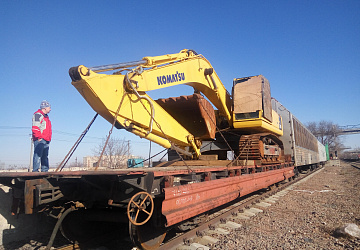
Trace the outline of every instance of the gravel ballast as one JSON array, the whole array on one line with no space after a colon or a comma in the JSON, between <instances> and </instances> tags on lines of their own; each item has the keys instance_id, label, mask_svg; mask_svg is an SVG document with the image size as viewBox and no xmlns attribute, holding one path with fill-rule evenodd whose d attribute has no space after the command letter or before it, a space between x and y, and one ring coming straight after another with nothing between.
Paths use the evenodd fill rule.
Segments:
<instances>
[{"instance_id":1,"label":"gravel ballast","mask_svg":"<svg viewBox=\"0 0 360 250\"><path fill-rule=\"evenodd\" d=\"M329 164L314 175L292 188L286 195L282 197L274 204L255 216L248 220L236 221L242 224L242 228L232 232L228 235L222 236L220 242L213 246L212 249L360 249L360 239L355 237L340 235L336 233L337 229L349 223L360 226L360 169L354 168L350 164L342 162L341 166L333 166Z\"/></svg>"}]
</instances>

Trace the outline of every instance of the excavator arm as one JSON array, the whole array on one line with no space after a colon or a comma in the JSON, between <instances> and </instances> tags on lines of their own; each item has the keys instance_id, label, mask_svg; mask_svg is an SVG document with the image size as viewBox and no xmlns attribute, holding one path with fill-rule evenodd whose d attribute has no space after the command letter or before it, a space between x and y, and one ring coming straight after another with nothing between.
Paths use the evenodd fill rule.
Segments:
<instances>
[{"instance_id":1,"label":"excavator arm","mask_svg":"<svg viewBox=\"0 0 360 250\"><path fill-rule=\"evenodd\" d=\"M81 65L70 69L69 73L72 79L72 83L93 109L111 123L116 119L116 126L127 130L143 138L153 141L166 148L173 148L186 155L199 157L201 142L180 123L176 120L155 101L148 96L146 92L182 84L192 86L196 92L202 92L213 104L219 111L220 115L231 123L231 98L209 62L202 56L190 50L183 50L179 53L155 57L145 57L140 61L88 68ZM111 70L119 70L112 75L100 74L98 73Z\"/></svg>"},{"instance_id":2,"label":"excavator arm","mask_svg":"<svg viewBox=\"0 0 360 250\"><path fill-rule=\"evenodd\" d=\"M146 67L147 66L152 68L139 75L134 74L134 81L140 82L138 91L147 91L169 87L183 84L191 86L196 90L203 93L229 122L231 121L231 116L230 112L231 106L231 99L230 95L227 91L208 60L204 57L190 50L183 50L178 54L155 57L146 57L142 59L147 61ZM166 57L170 57L167 62ZM163 64L160 68L159 63ZM168 63L164 66L164 62Z\"/></svg>"}]
</instances>

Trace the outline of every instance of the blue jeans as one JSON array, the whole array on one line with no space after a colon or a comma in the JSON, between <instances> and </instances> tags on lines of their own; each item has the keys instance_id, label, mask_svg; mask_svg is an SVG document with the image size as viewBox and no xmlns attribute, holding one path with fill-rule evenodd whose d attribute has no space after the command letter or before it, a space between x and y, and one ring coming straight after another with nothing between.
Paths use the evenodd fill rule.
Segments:
<instances>
[{"instance_id":1,"label":"blue jeans","mask_svg":"<svg viewBox=\"0 0 360 250\"><path fill-rule=\"evenodd\" d=\"M39 141L34 141L34 146L33 165L33 171L31 172L38 172L41 164L41 172L48 172L49 168L48 154L49 152L49 142L43 139Z\"/></svg>"}]
</instances>

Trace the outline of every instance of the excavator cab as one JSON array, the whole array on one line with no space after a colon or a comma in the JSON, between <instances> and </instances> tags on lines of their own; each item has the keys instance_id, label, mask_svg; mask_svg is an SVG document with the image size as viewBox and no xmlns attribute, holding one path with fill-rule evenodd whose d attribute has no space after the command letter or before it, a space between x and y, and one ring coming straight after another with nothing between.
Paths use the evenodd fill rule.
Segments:
<instances>
[{"instance_id":1,"label":"excavator cab","mask_svg":"<svg viewBox=\"0 0 360 250\"><path fill-rule=\"evenodd\" d=\"M272 109L271 102L270 82L262 75L247 77L234 79L232 92L233 98L233 128L249 133L259 133L270 132L280 136L283 134L281 117Z\"/></svg>"},{"instance_id":2,"label":"excavator cab","mask_svg":"<svg viewBox=\"0 0 360 250\"><path fill-rule=\"evenodd\" d=\"M278 136L283 135L282 122L282 118L272 109L270 87L269 81L263 75L254 76L234 79L232 91L233 102L232 113L233 124L234 131L239 134L239 138L236 153L237 159L248 160L260 160L262 164L270 164L276 162L282 162L284 158L283 155L283 144Z\"/></svg>"}]
</instances>

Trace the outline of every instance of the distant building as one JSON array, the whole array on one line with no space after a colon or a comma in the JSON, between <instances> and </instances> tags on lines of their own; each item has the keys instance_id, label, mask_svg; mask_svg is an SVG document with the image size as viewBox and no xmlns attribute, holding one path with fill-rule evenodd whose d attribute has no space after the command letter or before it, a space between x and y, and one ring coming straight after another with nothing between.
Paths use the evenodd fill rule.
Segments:
<instances>
[{"instance_id":1,"label":"distant building","mask_svg":"<svg viewBox=\"0 0 360 250\"><path fill-rule=\"evenodd\" d=\"M115 155L110 157L110 156L103 155L101 159L101 163L100 166L102 167L114 169L127 168L127 160L131 158L139 158L138 156L130 155ZM96 167L96 165L99 160L99 156L85 156L87 157L83 157L83 165L85 168L89 168Z\"/></svg>"}]
</instances>

